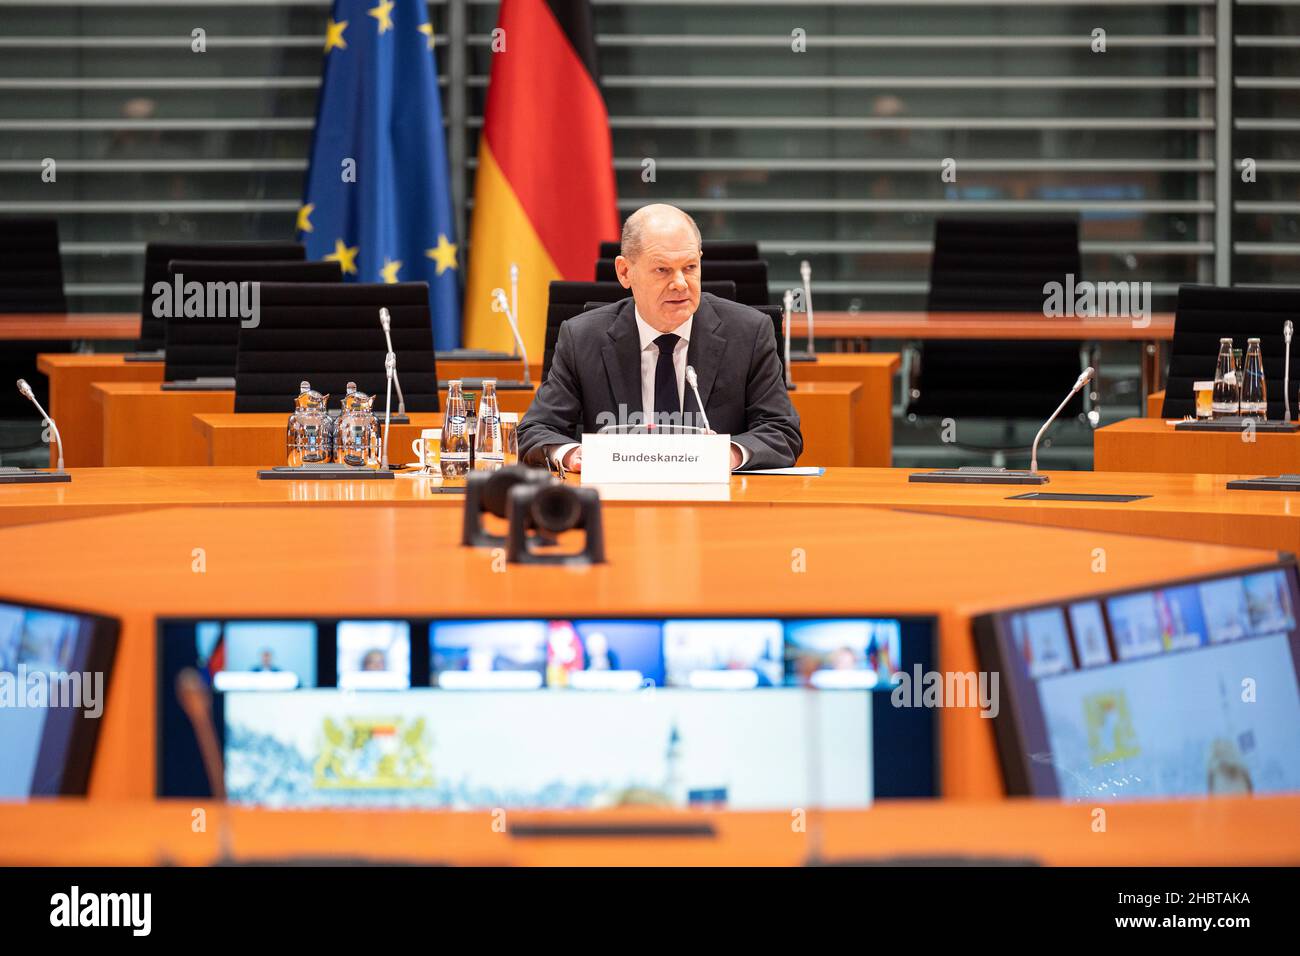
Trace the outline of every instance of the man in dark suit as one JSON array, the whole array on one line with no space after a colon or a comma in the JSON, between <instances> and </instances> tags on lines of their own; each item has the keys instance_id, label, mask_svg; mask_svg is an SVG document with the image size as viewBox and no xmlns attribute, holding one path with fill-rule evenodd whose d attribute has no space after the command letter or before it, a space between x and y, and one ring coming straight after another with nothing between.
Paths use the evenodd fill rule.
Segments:
<instances>
[{"instance_id":1,"label":"man in dark suit","mask_svg":"<svg viewBox=\"0 0 1300 956\"><path fill-rule=\"evenodd\" d=\"M694 393L685 382L686 366L694 367L708 424L715 432L731 435L732 469L793 466L803 447L799 421L786 390L769 317L756 310L712 295L701 296L701 237L694 220L676 207L656 203L634 212L624 225L620 255L614 265L621 285L632 290L631 298L578 315L561 326L550 371L517 429L521 461L535 465L549 464L570 471L581 471L580 435L610 424L635 424L649 421L703 425Z\"/></svg>"}]
</instances>

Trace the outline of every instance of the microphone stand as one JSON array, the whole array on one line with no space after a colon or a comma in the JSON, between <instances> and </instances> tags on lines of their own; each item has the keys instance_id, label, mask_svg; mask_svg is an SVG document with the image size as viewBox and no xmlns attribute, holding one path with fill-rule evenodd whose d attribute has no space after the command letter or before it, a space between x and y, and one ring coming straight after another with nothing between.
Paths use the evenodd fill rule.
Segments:
<instances>
[{"instance_id":1,"label":"microphone stand","mask_svg":"<svg viewBox=\"0 0 1300 956\"><path fill-rule=\"evenodd\" d=\"M19 392L36 406L43 419L43 424L48 424L52 430L55 438L58 458L56 468L52 471L14 467L0 467L0 484L41 483L69 482L73 479L64 469L64 455L61 436L56 423L41 405L27 382L23 379L17 379L17 387Z\"/></svg>"},{"instance_id":2,"label":"microphone stand","mask_svg":"<svg viewBox=\"0 0 1300 956\"><path fill-rule=\"evenodd\" d=\"M507 313L515 334L516 346L516 356L523 352L522 342L515 324L517 313L517 293L519 270L517 263L512 263L509 269L511 286L510 308ZM528 367L526 356L524 362L525 375L524 380L528 384Z\"/></svg>"},{"instance_id":3,"label":"microphone stand","mask_svg":"<svg viewBox=\"0 0 1300 956\"><path fill-rule=\"evenodd\" d=\"M385 418L382 445L381 471L389 471L389 433L391 422L391 398L393 387L396 386L399 398L398 419L406 419L404 398L397 375L396 358L390 335L391 317L387 308L380 307L380 321L385 337L387 349L385 360L386 386Z\"/></svg>"},{"instance_id":4,"label":"microphone stand","mask_svg":"<svg viewBox=\"0 0 1300 956\"><path fill-rule=\"evenodd\" d=\"M515 346L515 354L521 358L523 369L523 375L522 382L525 387L532 387L529 362L525 346L518 327L516 315L513 308L507 302L504 290L499 288L493 290L495 304L498 310L504 313L513 335ZM517 275L517 267L512 266L512 285ZM498 383L498 390L502 384Z\"/></svg>"},{"instance_id":5,"label":"microphone stand","mask_svg":"<svg viewBox=\"0 0 1300 956\"><path fill-rule=\"evenodd\" d=\"M1037 449L1042 437L1068 403L1094 376L1096 370L1090 365L1080 376L1063 401L1042 426L1035 437L1031 452L1031 468L1027 471L995 467L967 466L952 469L912 473L909 477L909 482L990 484L1046 484L1050 478L1037 471Z\"/></svg>"},{"instance_id":6,"label":"microphone stand","mask_svg":"<svg viewBox=\"0 0 1300 956\"><path fill-rule=\"evenodd\" d=\"M1292 339L1293 335L1293 322L1288 319L1284 325L1285 358L1284 363L1284 383L1283 390L1285 413L1285 421L1290 422L1291 418L1289 395L1289 371Z\"/></svg>"},{"instance_id":7,"label":"microphone stand","mask_svg":"<svg viewBox=\"0 0 1300 956\"><path fill-rule=\"evenodd\" d=\"M816 361L814 334L814 315L811 297L811 266L809 260L802 260L800 270L802 280L805 300L807 333L807 351L806 356L807 360Z\"/></svg>"},{"instance_id":8,"label":"microphone stand","mask_svg":"<svg viewBox=\"0 0 1300 956\"><path fill-rule=\"evenodd\" d=\"M791 322L793 306L793 290L788 289L784 291L783 304L783 309L785 384L788 391L794 390L791 366Z\"/></svg>"}]
</instances>

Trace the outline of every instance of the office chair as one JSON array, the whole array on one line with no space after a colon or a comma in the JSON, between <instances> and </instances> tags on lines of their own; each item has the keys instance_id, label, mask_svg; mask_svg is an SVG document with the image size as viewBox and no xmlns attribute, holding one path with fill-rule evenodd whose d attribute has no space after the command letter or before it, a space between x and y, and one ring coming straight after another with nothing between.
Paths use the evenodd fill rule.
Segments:
<instances>
[{"instance_id":1,"label":"office chair","mask_svg":"<svg viewBox=\"0 0 1300 956\"><path fill-rule=\"evenodd\" d=\"M1267 289L1184 285L1179 288L1175 313L1174 335L1170 348L1169 372L1161 415L1165 418L1178 418L1195 414L1194 382L1214 379L1220 337L1232 337L1235 347L1245 352L1248 337L1258 337L1261 341L1268 400L1268 418L1281 420L1284 415L1283 383L1285 360L1283 325L1289 319L1300 325L1300 288L1273 288ZM1298 347L1294 339L1291 346L1292 390L1300 379L1300 367L1297 363ZM1296 394L1291 391L1291 406L1293 419L1297 410Z\"/></svg>"},{"instance_id":2,"label":"office chair","mask_svg":"<svg viewBox=\"0 0 1300 956\"><path fill-rule=\"evenodd\" d=\"M228 308L226 316L210 315L197 316L175 315L164 320L165 350L164 381L169 383L204 378L229 379L232 388L236 371L237 347L243 319ZM343 281L340 263L332 261L311 262L293 260L237 261L173 260L168 265L169 277L182 276L185 284L192 282L237 285L244 282L294 282L335 283Z\"/></svg>"},{"instance_id":3,"label":"office chair","mask_svg":"<svg viewBox=\"0 0 1300 956\"><path fill-rule=\"evenodd\" d=\"M382 410L386 385L385 367L386 345L378 314L381 307L388 308L392 321L391 335L407 412L435 412L439 410L438 384L427 282L404 283L267 283L261 287L261 320L259 326L240 329L235 378L235 409L236 413L279 411L289 414L301 380L309 380L314 389L331 395L331 407L337 407L349 381L356 382L360 390L376 396L375 409ZM397 395L394 389L392 408L397 410Z\"/></svg>"}]
</instances>

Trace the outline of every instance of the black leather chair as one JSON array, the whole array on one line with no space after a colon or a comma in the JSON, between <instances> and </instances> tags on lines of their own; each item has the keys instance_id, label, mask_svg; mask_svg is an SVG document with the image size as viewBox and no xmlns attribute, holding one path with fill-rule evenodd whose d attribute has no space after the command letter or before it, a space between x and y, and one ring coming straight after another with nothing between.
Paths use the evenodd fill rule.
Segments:
<instances>
[{"instance_id":1,"label":"black leather chair","mask_svg":"<svg viewBox=\"0 0 1300 956\"><path fill-rule=\"evenodd\" d=\"M399 377L409 412L435 412L440 409L427 282L389 284L349 283L267 283L260 287L260 324L240 330L237 353L235 412L289 412L302 380L310 381L313 388L331 395L331 406L336 408L350 380L361 390L376 396L375 409L382 409L386 384L384 361L387 350L377 311L386 306L392 318L391 332ZM394 389L393 408L398 408Z\"/></svg>"},{"instance_id":2,"label":"black leather chair","mask_svg":"<svg viewBox=\"0 0 1300 956\"><path fill-rule=\"evenodd\" d=\"M1287 319L1300 326L1300 288L1274 288L1266 289L1185 285L1179 288L1175 314L1175 324L1162 417L1177 418L1195 414L1194 382L1214 379L1220 338L1231 337L1236 348L1245 352L1248 338L1256 337L1261 340L1268 400L1268 418L1281 420L1285 412L1283 388L1285 357L1283 326ZM1292 389L1300 382L1300 343L1293 337L1291 349ZM1294 419L1298 409L1296 394L1291 392L1291 411Z\"/></svg>"},{"instance_id":3,"label":"black leather chair","mask_svg":"<svg viewBox=\"0 0 1300 956\"><path fill-rule=\"evenodd\" d=\"M631 295L631 290L623 287L617 282L578 282L557 280L550 283L548 290L548 304L542 375L543 382L549 373L560 328L565 321L589 310L588 303L606 304L619 301ZM707 292L734 301L736 296L735 284L728 281L701 282L701 293Z\"/></svg>"},{"instance_id":4,"label":"black leather chair","mask_svg":"<svg viewBox=\"0 0 1300 956\"><path fill-rule=\"evenodd\" d=\"M702 278L706 281L733 281L736 287L736 300L744 304L756 306L770 304L767 261L761 260L709 260L702 267ZM613 259L599 259L596 265L596 279L600 282L617 282Z\"/></svg>"},{"instance_id":5,"label":"black leather chair","mask_svg":"<svg viewBox=\"0 0 1300 956\"><path fill-rule=\"evenodd\" d=\"M1024 312L1042 315L1045 299L1043 285L1052 281L1064 283L1067 272L1081 279L1077 221L1065 220L938 219L936 225L927 309L934 312ZM1080 341L932 341L923 344L911 376L907 415L926 418L1044 420L1054 411L1082 370ZM1081 394L1061 413L1065 416L1081 414Z\"/></svg>"},{"instance_id":6,"label":"black leather chair","mask_svg":"<svg viewBox=\"0 0 1300 956\"><path fill-rule=\"evenodd\" d=\"M33 313L54 314L67 312L60 252L58 223L56 219L0 218L0 313ZM26 378L41 404L48 408L48 380L36 369L36 356L41 353L64 353L70 350L70 343L64 340L25 340L18 342L7 342L0 346L0 416L25 418L38 415L27 400L18 394L15 383L18 378Z\"/></svg>"},{"instance_id":7,"label":"black leather chair","mask_svg":"<svg viewBox=\"0 0 1300 956\"><path fill-rule=\"evenodd\" d=\"M237 348L242 318L226 307L227 316L209 315L195 316L175 315L165 320L165 352L164 381L171 382L214 377L234 379L236 371ZM184 282L237 284L245 282L305 282L326 283L343 281L340 264L333 261L230 261L172 260L168 265L169 277L181 276Z\"/></svg>"},{"instance_id":8,"label":"black leather chair","mask_svg":"<svg viewBox=\"0 0 1300 956\"><path fill-rule=\"evenodd\" d=\"M141 334L136 346L138 352L150 352L163 349L165 344L165 320L153 315L154 287L159 281L169 281L168 264L174 260L248 261L253 260L306 260L305 246L294 242L242 242L151 242L146 245L141 307Z\"/></svg>"},{"instance_id":9,"label":"black leather chair","mask_svg":"<svg viewBox=\"0 0 1300 956\"><path fill-rule=\"evenodd\" d=\"M759 260L758 243L753 241L703 240L701 247L702 258L713 260ZM598 259L613 259L620 254L620 242L616 241L600 242Z\"/></svg>"}]
</instances>

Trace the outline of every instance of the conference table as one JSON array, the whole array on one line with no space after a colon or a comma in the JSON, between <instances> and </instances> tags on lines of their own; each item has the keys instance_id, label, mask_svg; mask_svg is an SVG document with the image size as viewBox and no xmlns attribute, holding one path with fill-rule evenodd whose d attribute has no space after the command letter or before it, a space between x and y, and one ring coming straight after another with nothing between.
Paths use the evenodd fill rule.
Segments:
<instances>
[{"instance_id":1,"label":"conference table","mask_svg":"<svg viewBox=\"0 0 1300 956\"><path fill-rule=\"evenodd\" d=\"M51 412L63 432L66 465L280 464L283 457L283 435L287 412L260 416L235 415L233 391L175 391L162 388L162 362L132 362L119 355L41 355L38 366L50 378ZM853 355L828 355L819 361L794 363L792 401L801 418L805 442L804 461L824 465L889 465L892 452L892 414L893 382L900 358L893 352ZM522 377L518 362L452 359L439 364L439 379L495 377L518 380ZM502 411L524 412L535 390L504 389L499 392ZM413 412L411 421L421 428L440 426L441 418L430 419ZM540 382L540 367L531 366L531 381ZM407 447L415 434L404 437Z\"/></svg>"},{"instance_id":2,"label":"conference table","mask_svg":"<svg viewBox=\"0 0 1300 956\"><path fill-rule=\"evenodd\" d=\"M1217 473L1253 477L1300 473L1300 432L1270 433L1256 431L1208 432L1177 431L1174 425L1162 418L1129 418L1098 429L1094 433L1094 468L1099 471L1118 472Z\"/></svg>"},{"instance_id":3,"label":"conference table","mask_svg":"<svg viewBox=\"0 0 1300 956\"><path fill-rule=\"evenodd\" d=\"M0 313L0 341L85 340L136 340L140 334L140 317L138 313Z\"/></svg>"},{"instance_id":4,"label":"conference table","mask_svg":"<svg viewBox=\"0 0 1300 956\"><path fill-rule=\"evenodd\" d=\"M937 340L1011 340L1113 342L1128 341L1141 343L1140 395L1145 395L1162 388L1163 365L1162 344L1173 339L1174 317L1173 313L1152 313L1149 318L1133 317L1050 317L1039 313L979 312L874 311L870 312L820 312L815 314L815 336L834 340L837 347L869 348L871 339Z\"/></svg>"},{"instance_id":5,"label":"conference table","mask_svg":"<svg viewBox=\"0 0 1300 956\"><path fill-rule=\"evenodd\" d=\"M1257 547L1300 553L1300 494L1230 490L1225 485L1237 475L1048 471L1049 484L1039 486L910 483L912 469L831 467L820 476L736 474L716 493L708 486L659 487L609 486L600 489L607 507L620 508L653 502L662 507L683 506L759 510L785 504L832 511L839 506L864 506L1057 527L1142 535L1173 540ZM440 479L404 474L389 480L259 480L255 465L211 467L115 467L70 469L72 482L0 486L0 527L183 507L258 508L291 505L306 508L334 508L461 509L464 495L446 492ZM1069 495L1137 495L1134 501L1034 500L1017 497L1037 491Z\"/></svg>"}]
</instances>

